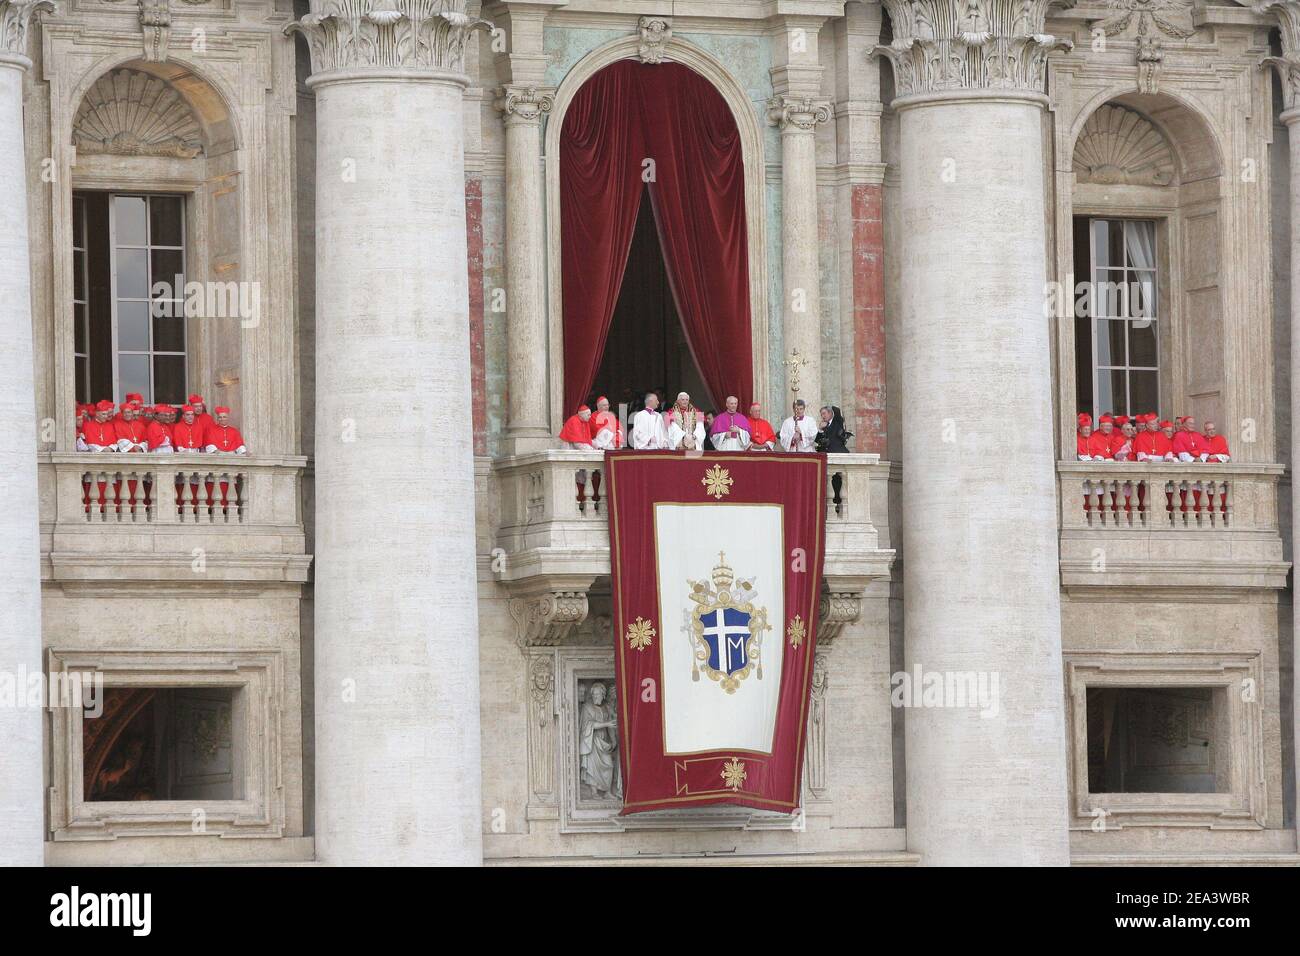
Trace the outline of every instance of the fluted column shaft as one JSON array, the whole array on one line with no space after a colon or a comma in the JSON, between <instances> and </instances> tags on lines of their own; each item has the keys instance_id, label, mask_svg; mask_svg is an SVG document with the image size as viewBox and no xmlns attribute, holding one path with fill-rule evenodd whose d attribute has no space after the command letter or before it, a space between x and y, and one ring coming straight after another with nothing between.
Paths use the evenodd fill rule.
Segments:
<instances>
[{"instance_id":1,"label":"fluted column shaft","mask_svg":"<svg viewBox=\"0 0 1300 956\"><path fill-rule=\"evenodd\" d=\"M507 452L518 454L551 446L553 442L547 418L549 403L547 385L548 361L546 317L544 224L545 220L540 162L540 117L552 108L551 92L531 87L506 87L496 104L504 113L506 152L505 268L508 357L509 366Z\"/></svg>"},{"instance_id":2,"label":"fluted column shaft","mask_svg":"<svg viewBox=\"0 0 1300 956\"><path fill-rule=\"evenodd\" d=\"M462 102L465 83L459 50L472 24L462 15L421 13L416 4L400 14L353 3L349 13L312 14L296 26L312 47L317 113L317 242L315 534L316 848L320 861L337 864L476 864L481 862L477 615Z\"/></svg>"},{"instance_id":3,"label":"fluted column shaft","mask_svg":"<svg viewBox=\"0 0 1300 956\"><path fill-rule=\"evenodd\" d=\"M26 164L23 113L23 77L32 64L25 54L28 27L34 13L53 4L0 0L0 421L5 422L5 440L0 443L0 670L12 680L18 700L0 708L0 865L42 866L44 838L43 783L43 721L40 703L27 698L27 677L42 674L42 648L36 453L37 449Z\"/></svg>"},{"instance_id":4,"label":"fluted column shaft","mask_svg":"<svg viewBox=\"0 0 1300 956\"><path fill-rule=\"evenodd\" d=\"M1021 5L1005 4L1008 22L964 23L956 0L888 5L900 38L882 52L895 62L901 130L901 305L905 661L909 674L984 675L997 681L997 706L915 706L906 714L907 844L929 865L1067 865L1068 859L1064 715L1054 457L1049 428L1007 428L1008 421L1051 422L1050 342L1042 304L1046 280L1041 55L1052 46L1042 36L1042 14L1031 32L1009 22ZM922 40L907 34L918 5L929 16ZM954 71L951 50L968 62ZM991 59L1003 55L1002 69L989 69ZM964 38L942 37L945 26Z\"/></svg>"}]
</instances>

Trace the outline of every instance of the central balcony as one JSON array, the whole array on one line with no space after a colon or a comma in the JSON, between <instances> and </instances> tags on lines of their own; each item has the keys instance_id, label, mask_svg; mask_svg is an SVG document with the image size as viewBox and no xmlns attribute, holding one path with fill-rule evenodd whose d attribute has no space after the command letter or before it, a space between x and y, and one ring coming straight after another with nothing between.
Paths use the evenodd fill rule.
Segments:
<instances>
[{"instance_id":1,"label":"central balcony","mask_svg":"<svg viewBox=\"0 0 1300 956\"><path fill-rule=\"evenodd\" d=\"M556 625L578 623L586 616L587 594L596 580L610 575L608 519L603 452L549 450L494 460L491 471L498 486L499 514L495 534L494 575L517 600L516 610L526 621L524 643L553 643L561 638ZM875 454L830 455L827 471L824 624L832 627L857 618L859 596L871 581L888 578L895 552L879 547L880 537L873 520L873 482L886 482L889 468Z\"/></svg>"}]
</instances>

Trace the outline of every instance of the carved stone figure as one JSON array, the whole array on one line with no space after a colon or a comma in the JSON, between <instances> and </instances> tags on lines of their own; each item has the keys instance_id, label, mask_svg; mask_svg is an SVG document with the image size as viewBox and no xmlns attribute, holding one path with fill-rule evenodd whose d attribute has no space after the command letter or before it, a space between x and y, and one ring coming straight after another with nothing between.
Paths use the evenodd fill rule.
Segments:
<instances>
[{"instance_id":1,"label":"carved stone figure","mask_svg":"<svg viewBox=\"0 0 1300 956\"><path fill-rule=\"evenodd\" d=\"M622 799L622 783L617 751L618 743L616 713L612 699L606 704L607 692L605 684L598 681L591 684L579 714L580 740L580 780L584 797L596 799Z\"/></svg>"}]
</instances>

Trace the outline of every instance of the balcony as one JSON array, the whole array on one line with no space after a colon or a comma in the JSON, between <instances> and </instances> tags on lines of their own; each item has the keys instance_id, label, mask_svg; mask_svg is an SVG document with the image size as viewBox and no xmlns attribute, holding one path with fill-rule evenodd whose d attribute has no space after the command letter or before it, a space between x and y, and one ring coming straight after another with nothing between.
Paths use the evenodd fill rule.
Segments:
<instances>
[{"instance_id":1,"label":"balcony","mask_svg":"<svg viewBox=\"0 0 1300 956\"><path fill-rule=\"evenodd\" d=\"M309 565L301 512L301 477L307 463L304 457L130 454L44 453L38 457L43 579L52 582L145 581L306 582Z\"/></svg>"},{"instance_id":2,"label":"balcony","mask_svg":"<svg viewBox=\"0 0 1300 956\"><path fill-rule=\"evenodd\" d=\"M521 627L521 643L528 645L556 645L587 615L587 594L597 579L610 575L608 519L602 452L549 450L494 460L491 470L499 492L499 511L495 539L494 577L512 593L512 609ZM879 548L879 535L872 519L872 481L886 481L888 465L875 454L831 455L827 478L827 511L822 638L828 639L850 621L858 619L860 594L872 580L888 578L895 552Z\"/></svg>"},{"instance_id":3,"label":"balcony","mask_svg":"<svg viewBox=\"0 0 1300 956\"><path fill-rule=\"evenodd\" d=\"M1284 561L1278 519L1278 483L1285 469L1282 465L1249 463L1209 464L1090 462L1063 461L1057 467L1062 585L1067 588L1110 587L1171 587L1284 588L1289 564Z\"/></svg>"}]
</instances>

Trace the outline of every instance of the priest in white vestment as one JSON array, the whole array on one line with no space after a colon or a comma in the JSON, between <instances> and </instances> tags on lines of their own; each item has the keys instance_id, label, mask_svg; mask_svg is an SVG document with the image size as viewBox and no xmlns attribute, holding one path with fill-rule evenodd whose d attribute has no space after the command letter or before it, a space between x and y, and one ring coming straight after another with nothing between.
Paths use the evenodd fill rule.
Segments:
<instances>
[{"instance_id":1,"label":"priest in white vestment","mask_svg":"<svg viewBox=\"0 0 1300 956\"><path fill-rule=\"evenodd\" d=\"M705 437L704 415L691 404L689 393L681 392L677 397L677 401L667 414L668 448L674 450L703 450Z\"/></svg>"},{"instance_id":2,"label":"priest in white vestment","mask_svg":"<svg viewBox=\"0 0 1300 956\"><path fill-rule=\"evenodd\" d=\"M779 444L780 450L786 452L814 452L818 427L811 417L805 414L805 404L803 400L796 400L793 404L793 414L782 423Z\"/></svg>"},{"instance_id":3,"label":"priest in white vestment","mask_svg":"<svg viewBox=\"0 0 1300 956\"><path fill-rule=\"evenodd\" d=\"M645 395L645 407L633 416L631 428L631 443L633 448L646 450L668 449L668 431L663 417L658 411L659 399L656 393L650 392Z\"/></svg>"},{"instance_id":4,"label":"priest in white vestment","mask_svg":"<svg viewBox=\"0 0 1300 956\"><path fill-rule=\"evenodd\" d=\"M726 411L715 416L711 428L712 443L715 450L722 451L744 451L750 447L752 427L747 418L738 412L738 397L729 395L726 399Z\"/></svg>"}]
</instances>

